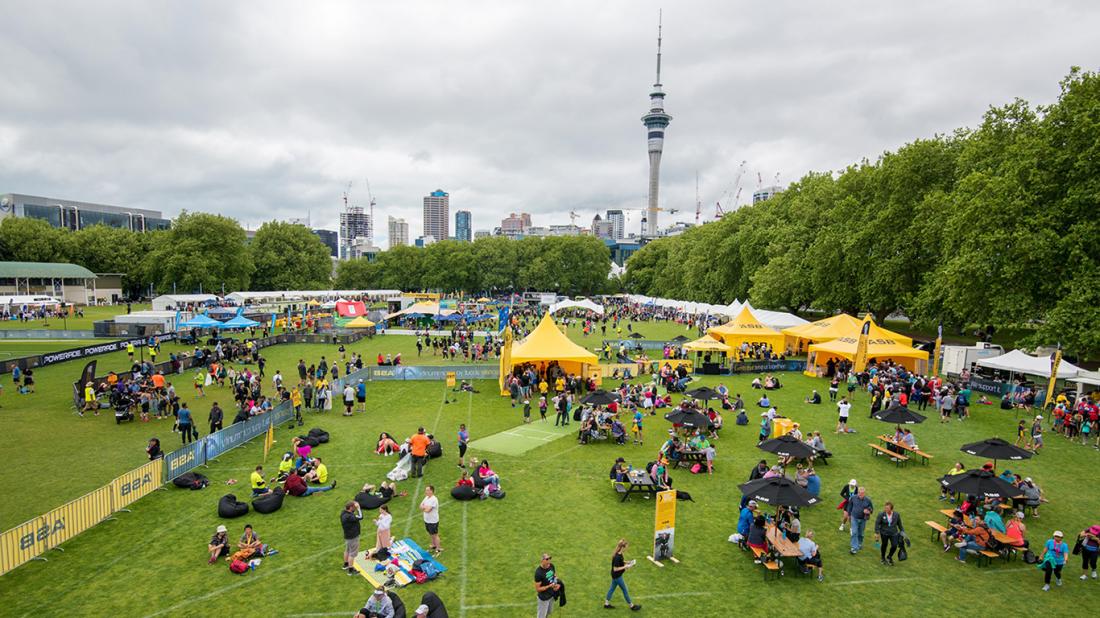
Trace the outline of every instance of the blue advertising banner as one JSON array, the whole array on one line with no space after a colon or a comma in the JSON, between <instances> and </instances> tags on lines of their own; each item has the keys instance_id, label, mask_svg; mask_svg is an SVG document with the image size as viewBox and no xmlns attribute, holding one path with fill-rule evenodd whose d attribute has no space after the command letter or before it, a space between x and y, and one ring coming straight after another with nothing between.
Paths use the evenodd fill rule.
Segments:
<instances>
[{"instance_id":1,"label":"blue advertising banner","mask_svg":"<svg viewBox=\"0 0 1100 618\"><path fill-rule=\"evenodd\" d=\"M205 450L206 438L191 443L164 456L164 462L165 470L164 477L166 481L170 481L191 470L206 463Z\"/></svg>"},{"instance_id":2,"label":"blue advertising banner","mask_svg":"<svg viewBox=\"0 0 1100 618\"><path fill-rule=\"evenodd\" d=\"M797 372L805 371L806 366L806 360L775 360L773 361L752 361L733 363L731 366L731 373L754 373L784 371Z\"/></svg>"},{"instance_id":3,"label":"blue advertising banner","mask_svg":"<svg viewBox=\"0 0 1100 618\"><path fill-rule=\"evenodd\" d=\"M454 372L456 379L463 380L486 379L497 379L499 375L499 365L454 365L452 366L388 366L370 367L370 380L446 380L448 372Z\"/></svg>"},{"instance_id":4,"label":"blue advertising banner","mask_svg":"<svg viewBox=\"0 0 1100 618\"><path fill-rule=\"evenodd\" d=\"M230 450L245 443L254 438L264 434L270 425L287 421L294 417L292 406L288 403L279 405L270 412L252 418L241 423L236 423L205 437L206 447L206 460L210 461Z\"/></svg>"}]
</instances>

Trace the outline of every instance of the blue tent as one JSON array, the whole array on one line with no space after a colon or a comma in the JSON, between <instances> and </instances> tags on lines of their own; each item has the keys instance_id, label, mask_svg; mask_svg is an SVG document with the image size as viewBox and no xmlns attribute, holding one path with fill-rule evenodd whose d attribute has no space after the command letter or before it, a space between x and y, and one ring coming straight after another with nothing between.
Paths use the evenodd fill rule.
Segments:
<instances>
[{"instance_id":1,"label":"blue tent","mask_svg":"<svg viewBox=\"0 0 1100 618\"><path fill-rule=\"evenodd\" d=\"M258 326L261 324L254 320L249 319L242 315L238 315L222 324L223 328L248 328Z\"/></svg>"},{"instance_id":2,"label":"blue tent","mask_svg":"<svg viewBox=\"0 0 1100 618\"><path fill-rule=\"evenodd\" d=\"M223 326L222 322L213 319L204 314L200 314L187 321L178 324L178 328L210 328Z\"/></svg>"}]
</instances>

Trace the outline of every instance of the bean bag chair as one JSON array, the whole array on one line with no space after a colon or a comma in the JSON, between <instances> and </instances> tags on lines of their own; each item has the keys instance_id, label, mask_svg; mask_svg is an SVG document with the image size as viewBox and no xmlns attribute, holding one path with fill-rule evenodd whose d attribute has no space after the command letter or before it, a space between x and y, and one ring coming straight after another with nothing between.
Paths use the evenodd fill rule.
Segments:
<instances>
[{"instance_id":1,"label":"bean bag chair","mask_svg":"<svg viewBox=\"0 0 1100 618\"><path fill-rule=\"evenodd\" d=\"M421 604L427 606L429 610L428 614L428 618L448 618L448 613L443 603L437 595L432 590L424 593L421 600Z\"/></svg>"},{"instance_id":2,"label":"bean bag chair","mask_svg":"<svg viewBox=\"0 0 1100 618\"><path fill-rule=\"evenodd\" d=\"M390 499L377 494L369 494L364 492L360 492L355 496L355 500L363 510L375 510L380 506L389 502Z\"/></svg>"},{"instance_id":3,"label":"bean bag chair","mask_svg":"<svg viewBox=\"0 0 1100 618\"><path fill-rule=\"evenodd\" d=\"M398 595L394 591L390 590L387 593L393 605L394 613L393 618L407 618L406 609L405 605Z\"/></svg>"},{"instance_id":4,"label":"bean bag chair","mask_svg":"<svg viewBox=\"0 0 1100 618\"><path fill-rule=\"evenodd\" d=\"M182 488L196 490L201 489L209 485L209 479L203 475L193 472L187 472L172 480L175 486Z\"/></svg>"},{"instance_id":5,"label":"bean bag chair","mask_svg":"<svg viewBox=\"0 0 1100 618\"><path fill-rule=\"evenodd\" d=\"M218 507L218 515L222 518L233 518L240 517L248 513L250 507L247 503L239 501L234 494L226 494L219 500Z\"/></svg>"},{"instance_id":6,"label":"bean bag chair","mask_svg":"<svg viewBox=\"0 0 1100 618\"><path fill-rule=\"evenodd\" d=\"M454 487L451 491L451 495L454 499L462 501L474 500L478 496L477 491L472 487L463 485Z\"/></svg>"},{"instance_id":7,"label":"bean bag chair","mask_svg":"<svg viewBox=\"0 0 1100 618\"><path fill-rule=\"evenodd\" d=\"M310 435L306 436L299 436L300 440L304 443L314 448L318 446L321 442L317 437Z\"/></svg>"},{"instance_id":8,"label":"bean bag chair","mask_svg":"<svg viewBox=\"0 0 1100 618\"><path fill-rule=\"evenodd\" d=\"M480 490L486 488L486 482L479 476L475 473L471 477L474 482L475 487Z\"/></svg>"},{"instance_id":9,"label":"bean bag chair","mask_svg":"<svg viewBox=\"0 0 1100 618\"><path fill-rule=\"evenodd\" d=\"M252 500L252 508L257 512L263 514L270 514L280 509L283 503L286 494L283 488L279 487L268 493L258 496Z\"/></svg>"},{"instance_id":10,"label":"bean bag chair","mask_svg":"<svg viewBox=\"0 0 1100 618\"><path fill-rule=\"evenodd\" d=\"M443 455L441 444L437 441L432 440L429 444L426 450L426 452L429 458L438 458Z\"/></svg>"},{"instance_id":11,"label":"bean bag chair","mask_svg":"<svg viewBox=\"0 0 1100 618\"><path fill-rule=\"evenodd\" d=\"M316 438L320 443L329 443L329 433L319 428L313 428L308 431L308 436Z\"/></svg>"}]
</instances>

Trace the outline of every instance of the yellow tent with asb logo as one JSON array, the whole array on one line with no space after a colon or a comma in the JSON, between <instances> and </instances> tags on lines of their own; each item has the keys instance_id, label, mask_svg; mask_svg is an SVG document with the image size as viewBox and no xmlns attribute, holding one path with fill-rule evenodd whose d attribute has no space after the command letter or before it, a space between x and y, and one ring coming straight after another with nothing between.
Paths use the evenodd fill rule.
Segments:
<instances>
[{"instance_id":1,"label":"yellow tent with asb logo","mask_svg":"<svg viewBox=\"0 0 1100 618\"><path fill-rule=\"evenodd\" d=\"M842 313L837 315L794 327L783 329L782 333L787 336L792 348L800 353L806 345L824 342L846 337L858 339L864 321L850 315ZM889 338L905 346L912 346L912 339L903 335L889 331L872 322L869 338Z\"/></svg>"},{"instance_id":2,"label":"yellow tent with asb logo","mask_svg":"<svg viewBox=\"0 0 1100 618\"><path fill-rule=\"evenodd\" d=\"M581 377L589 377L589 369L598 367L598 356L571 341L556 325L550 315L546 314L532 332L525 338L514 343L509 342L510 336L505 338L505 346L511 349L502 352L500 369L502 377L511 374L518 365L533 364L540 374L553 363L560 367L567 374L574 374Z\"/></svg>"},{"instance_id":3,"label":"yellow tent with asb logo","mask_svg":"<svg viewBox=\"0 0 1100 618\"><path fill-rule=\"evenodd\" d=\"M737 348L743 343L759 343L770 344L775 351L782 351L784 338L783 334L768 327L759 321L746 305L734 318L725 324L709 329L708 334L712 337L718 339L732 348Z\"/></svg>"},{"instance_id":4,"label":"yellow tent with asb logo","mask_svg":"<svg viewBox=\"0 0 1100 618\"><path fill-rule=\"evenodd\" d=\"M819 370L824 373L830 360L837 362L841 360L855 361L858 352L861 328L864 322L869 322L869 331L867 339L866 360L875 362L890 361L917 373L926 373L929 352L911 347L911 339L877 326L869 317L859 323L854 332L824 342L812 344L808 347L807 373L816 375Z\"/></svg>"},{"instance_id":5,"label":"yellow tent with asb logo","mask_svg":"<svg viewBox=\"0 0 1100 618\"><path fill-rule=\"evenodd\" d=\"M708 335L699 339L684 344L682 348L687 351L700 352L722 352L727 353L731 350L730 346Z\"/></svg>"}]
</instances>

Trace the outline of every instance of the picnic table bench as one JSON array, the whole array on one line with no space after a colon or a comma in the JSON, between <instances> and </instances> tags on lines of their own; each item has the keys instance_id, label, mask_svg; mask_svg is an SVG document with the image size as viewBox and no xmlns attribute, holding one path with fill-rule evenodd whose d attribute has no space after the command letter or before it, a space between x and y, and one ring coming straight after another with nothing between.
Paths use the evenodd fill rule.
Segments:
<instances>
[{"instance_id":1,"label":"picnic table bench","mask_svg":"<svg viewBox=\"0 0 1100 618\"><path fill-rule=\"evenodd\" d=\"M638 479L630 479L626 481L611 481L615 490L622 495L621 502L624 502L629 498L631 493L640 493L648 495L656 495L661 489L651 481L647 474L644 478Z\"/></svg>"},{"instance_id":2,"label":"picnic table bench","mask_svg":"<svg viewBox=\"0 0 1100 618\"><path fill-rule=\"evenodd\" d=\"M883 447L873 443L869 443L868 445L872 450L872 455L884 454L892 458L899 468L903 463L907 463L909 458L902 454L890 451Z\"/></svg>"},{"instance_id":3,"label":"picnic table bench","mask_svg":"<svg viewBox=\"0 0 1100 618\"><path fill-rule=\"evenodd\" d=\"M1012 545L1013 539L1005 534L993 529L989 529L991 537L1001 545L1000 550L996 551L987 548L976 552L979 566L991 563L993 559L1002 558L1007 562L1016 556L1019 547ZM945 532L947 528L935 522L925 521L926 525L934 530L933 541L938 537L938 533ZM940 511L944 516L949 518L954 515L954 509L941 509ZM964 515L964 519L967 525L973 525L973 518Z\"/></svg>"},{"instance_id":4,"label":"picnic table bench","mask_svg":"<svg viewBox=\"0 0 1100 618\"><path fill-rule=\"evenodd\" d=\"M706 457L704 451L684 451L679 453L679 457L676 464L680 467L685 467L690 468L693 463L702 463L705 467L706 461Z\"/></svg>"},{"instance_id":5,"label":"picnic table bench","mask_svg":"<svg viewBox=\"0 0 1100 618\"><path fill-rule=\"evenodd\" d=\"M910 447L902 443L895 442L891 437L881 435L877 438L884 443L904 450L909 456L915 455L921 457L923 466L925 465L934 457L918 449Z\"/></svg>"}]
</instances>

